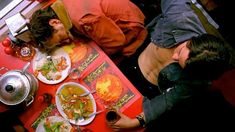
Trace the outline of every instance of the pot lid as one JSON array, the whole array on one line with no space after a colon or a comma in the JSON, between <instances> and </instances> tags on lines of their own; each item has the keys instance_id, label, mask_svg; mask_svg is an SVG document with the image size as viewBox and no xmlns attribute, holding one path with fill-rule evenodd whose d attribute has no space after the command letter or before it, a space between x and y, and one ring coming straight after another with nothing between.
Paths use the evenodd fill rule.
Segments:
<instances>
[{"instance_id":1,"label":"pot lid","mask_svg":"<svg viewBox=\"0 0 235 132\"><path fill-rule=\"evenodd\" d=\"M28 95L30 91L30 83L28 79L24 73L21 71L16 70L12 71L9 71L1 76L0 79L0 101L5 104L8 105L15 105L20 103L23 102Z\"/></svg>"}]
</instances>

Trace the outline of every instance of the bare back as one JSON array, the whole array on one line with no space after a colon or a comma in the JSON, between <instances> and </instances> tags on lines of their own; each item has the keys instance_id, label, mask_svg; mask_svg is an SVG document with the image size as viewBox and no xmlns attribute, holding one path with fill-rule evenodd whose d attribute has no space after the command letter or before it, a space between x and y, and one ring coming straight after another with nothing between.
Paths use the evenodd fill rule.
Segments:
<instances>
[{"instance_id":1,"label":"bare back","mask_svg":"<svg viewBox=\"0 0 235 132\"><path fill-rule=\"evenodd\" d=\"M159 47L153 43L150 43L147 47L140 55L138 59L138 63L141 71L145 78L150 82L155 85L159 85L157 83L158 80L157 79L160 71L166 66L172 62L173 62L172 56L175 48L176 47L172 48L166 49L168 48L163 48Z\"/></svg>"}]
</instances>

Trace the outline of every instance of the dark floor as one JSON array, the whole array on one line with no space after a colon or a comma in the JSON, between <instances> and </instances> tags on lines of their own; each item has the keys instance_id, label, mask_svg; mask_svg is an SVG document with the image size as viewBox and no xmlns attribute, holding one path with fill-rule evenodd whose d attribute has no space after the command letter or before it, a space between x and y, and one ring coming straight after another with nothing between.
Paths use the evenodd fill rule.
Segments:
<instances>
[{"instance_id":1,"label":"dark floor","mask_svg":"<svg viewBox=\"0 0 235 132\"><path fill-rule=\"evenodd\" d=\"M161 10L160 5L160 0L130 0L134 3L141 9L145 16L146 17L145 24L147 24L155 17L159 14L160 14Z\"/></svg>"},{"instance_id":2,"label":"dark floor","mask_svg":"<svg viewBox=\"0 0 235 132\"><path fill-rule=\"evenodd\" d=\"M219 30L220 32L227 41L228 42L229 42L232 47L235 48L235 39L233 38L234 36L235 24L234 26L235 20L231 19L231 16L227 15L235 11L231 11L235 9L234 8L233 4L226 2L224 2L218 1L218 7L208 13L212 16L212 17L219 25L220 26Z\"/></svg>"}]
</instances>

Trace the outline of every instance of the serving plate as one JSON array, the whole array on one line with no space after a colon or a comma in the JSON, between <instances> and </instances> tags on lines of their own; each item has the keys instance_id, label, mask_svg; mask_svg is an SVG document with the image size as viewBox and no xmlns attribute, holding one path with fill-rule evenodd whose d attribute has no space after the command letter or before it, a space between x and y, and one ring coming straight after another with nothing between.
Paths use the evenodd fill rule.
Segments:
<instances>
[{"instance_id":1,"label":"serving plate","mask_svg":"<svg viewBox=\"0 0 235 132\"><path fill-rule=\"evenodd\" d=\"M89 105L92 110L89 114L89 115L96 112L97 108L96 107L96 103L94 98L92 94L88 94L85 96L80 97L80 95L84 95L84 93L89 93L89 90L82 85L78 83L72 82L68 82L63 84L57 89L56 94L56 99L55 97L56 102L56 105L59 112L63 117L71 123L77 125L86 125L90 123L94 120L95 116L95 114L86 118L85 117L83 121L76 120L68 116L71 115L71 112L68 115L68 107L68 103L69 105L73 104L74 106L69 106L69 108L72 108L73 110L70 111L75 111L74 108L75 106L76 108L77 102L74 101L83 100L85 99L88 100L86 104L85 105ZM69 93L65 94L66 88L68 89L70 88L75 90L68 91L70 92ZM72 92L78 90L83 91L79 93ZM69 97L71 94L74 98L75 96L74 100L71 100L72 97ZM67 99L65 95L69 95L68 97ZM72 113L74 114L76 112ZM64 91L62 90L65 89ZM86 107L88 106L84 106ZM67 103L64 103L65 102ZM77 108L76 110L77 111Z\"/></svg>"},{"instance_id":2,"label":"serving plate","mask_svg":"<svg viewBox=\"0 0 235 132\"><path fill-rule=\"evenodd\" d=\"M38 49L36 52L35 56L33 60L33 67L34 75L36 72L36 77L42 82L48 84L56 84L61 82L69 75L69 71L71 67L71 61L69 55L62 49L64 48L59 48L55 50L49 55L50 57L51 55L51 59L56 59L61 58L65 59L66 64L66 68L61 71L56 71L58 72L51 74L59 75L59 78L55 79L47 79L47 77L42 74L39 69L44 66L45 63L48 62L48 55L47 53L41 52Z\"/></svg>"},{"instance_id":3,"label":"serving plate","mask_svg":"<svg viewBox=\"0 0 235 132\"><path fill-rule=\"evenodd\" d=\"M70 123L63 118L59 116L50 116L48 117L47 117L39 123L39 124L36 129L36 132L47 132L47 130L46 130L44 125L50 123L48 124L52 127L49 128L53 129L53 127L56 128L52 125L55 125L57 123L61 123L61 125L56 129L60 131L58 132L69 132L73 129Z\"/></svg>"}]
</instances>

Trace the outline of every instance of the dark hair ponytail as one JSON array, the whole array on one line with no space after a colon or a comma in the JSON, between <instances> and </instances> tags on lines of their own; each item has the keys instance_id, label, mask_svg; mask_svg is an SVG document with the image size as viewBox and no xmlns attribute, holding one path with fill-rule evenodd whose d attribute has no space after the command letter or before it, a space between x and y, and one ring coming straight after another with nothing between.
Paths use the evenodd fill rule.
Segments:
<instances>
[{"instance_id":1,"label":"dark hair ponytail","mask_svg":"<svg viewBox=\"0 0 235 132\"><path fill-rule=\"evenodd\" d=\"M184 69L185 72L192 78L203 79L212 80L216 79L227 69L229 65L230 55L227 48L225 46L225 42L217 37L208 34L204 34L197 37L193 37L190 43L186 46L190 49L189 57L186 61L186 65Z\"/></svg>"}]
</instances>

